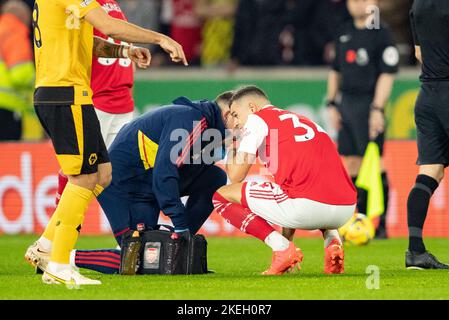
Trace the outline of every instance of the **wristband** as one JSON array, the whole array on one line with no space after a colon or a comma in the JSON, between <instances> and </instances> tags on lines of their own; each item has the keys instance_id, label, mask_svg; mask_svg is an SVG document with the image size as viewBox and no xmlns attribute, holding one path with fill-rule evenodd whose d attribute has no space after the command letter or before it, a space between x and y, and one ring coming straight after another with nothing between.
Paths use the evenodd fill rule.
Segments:
<instances>
[{"instance_id":1,"label":"wristband","mask_svg":"<svg viewBox=\"0 0 449 320\"><path fill-rule=\"evenodd\" d=\"M122 54L123 58L129 59L129 51L130 47L128 46L123 46L122 50Z\"/></svg>"}]
</instances>

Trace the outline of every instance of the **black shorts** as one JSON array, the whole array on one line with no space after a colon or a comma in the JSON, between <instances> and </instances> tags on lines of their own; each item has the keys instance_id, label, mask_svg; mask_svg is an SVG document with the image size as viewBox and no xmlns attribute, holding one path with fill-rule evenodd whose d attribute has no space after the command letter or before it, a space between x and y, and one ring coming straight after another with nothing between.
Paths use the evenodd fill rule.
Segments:
<instances>
[{"instance_id":1,"label":"black shorts","mask_svg":"<svg viewBox=\"0 0 449 320\"><path fill-rule=\"evenodd\" d=\"M445 82L427 82L423 83L415 105L415 120L417 131L418 158L417 165L443 164L446 168L449 164L449 83Z\"/></svg>"},{"instance_id":2,"label":"black shorts","mask_svg":"<svg viewBox=\"0 0 449 320\"><path fill-rule=\"evenodd\" d=\"M63 173L67 175L91 174L97 172L99 164L110 162L107 150L101 134L100 124L95 111L93 105L62 104L54 103L39 103L35 93L35 111L44 129L52 141L58 161ZM41 98L46 95L41 93Z\"/></svg>"},{"instance_id":3,"label":"black shorts","mask_svg":"<svg viewBox=\"0 0 449 320\"><path fill-rule=\"evenodd\" d=\"M338 107L340 113L342 118L342 126L338 134L338 150L341 156L358 156L363 157L367 146L370 140L369 137L369 124L370 106L372 102L373 96L369 94L365 95L355 95L343 94L341 102ZM385 132L378 135L378 136L374 141L378 144L381 156L383 152Z\"/></svg>"}]
</instances>

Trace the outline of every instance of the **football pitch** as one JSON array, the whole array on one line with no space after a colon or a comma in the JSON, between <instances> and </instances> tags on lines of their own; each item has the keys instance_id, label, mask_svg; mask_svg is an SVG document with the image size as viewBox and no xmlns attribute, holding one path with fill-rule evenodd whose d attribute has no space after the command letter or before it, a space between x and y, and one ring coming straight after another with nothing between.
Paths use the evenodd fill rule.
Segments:
<instances>
[{"instance_id":1,"label":"football pitch","mask_svg":"<svg viewBox=\"0 0 449 320\"><path fill-rule=\"evenodd\" d=\"M258 275L269 265L271 258L270 250L262 243L250 238L209 238L208 255L209 269L215 270L215 274L188 276L132 276L104 275L87 271L83 273L104 282L101 286L87 287L69 290L64 286L44 285L40 278L24 260L23 255L28 245L35 240L37 236L0 236L0 299L78 299L82 300L103 299L168 299L172 300L221 299L241 300L248 299L422 299L449 299L449 271L428 271L408 270L404 269L404 254L407 244L406 239L375 240L365 247L346 247L346 273L342 275L326 275L322 274L323 264L323 243L321 239L296 239L295 243L302 249L305 256L300 273L269 277ZM94 237L82 236L78 243L78 248L87 249L114 247L114 242L110 236ZM444 262L449 262L449 239L434 239L426 239L428 249Z\"/></svg>"}]
</instances>

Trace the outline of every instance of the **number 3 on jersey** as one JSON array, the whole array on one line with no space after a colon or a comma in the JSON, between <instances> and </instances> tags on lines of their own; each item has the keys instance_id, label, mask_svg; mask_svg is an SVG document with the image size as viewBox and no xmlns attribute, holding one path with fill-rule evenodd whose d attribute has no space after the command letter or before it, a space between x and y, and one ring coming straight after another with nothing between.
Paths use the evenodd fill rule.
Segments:
<instances>
[{"instance_id":1,"label":"number 3 on jersey","mask_svg":"<svg viewBox=\"0 0 449 320\"><path fill-rule=\"evenodd\" d=\"M98 62L102 65L107 66L113 65L118 60L120 66L124 67L128 67L131 65L131 61L130 59L122 58L119 59L115 58L98 58ZM107 41L111 43L115 43L113 39L109 37L107 40ZM124 45L128 45L128 43L122 41L121 44Z\"/></svg>"},{"instance_id":2,"label":"number 3 on jersey","mask_svg":"<svg viewBox=\"0 0 449 320\"><path fill-rule=\"evenodd\" d=\"M315 136L315 132L312 127L306 124L301 122L299 118L296 114L290 114L292 113L288 114L284 114L279 116L279 120L284 121L290 119L292 120L294 129L295 128L302 128L306 130L306 133L301 135L294 135L295 141L298 142L303 142L312 140ZM322 132L325 133L325 132L320 126L315 124L318 132Z\"/></svg>"}]
</instances>

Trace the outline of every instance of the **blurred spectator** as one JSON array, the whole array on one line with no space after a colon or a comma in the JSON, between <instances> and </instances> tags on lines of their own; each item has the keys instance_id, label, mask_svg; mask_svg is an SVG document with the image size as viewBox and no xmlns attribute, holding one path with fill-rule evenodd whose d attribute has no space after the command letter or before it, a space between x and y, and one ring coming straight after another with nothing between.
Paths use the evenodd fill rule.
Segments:
<instances>
[{"instance_id":1,"label":"blurred spectator","mask_svg":"<svg viewBox=\"0 0 449 320\"><path fill-rule=\"evenodd\" d=\"M130 22L147 29L158 31L159 27L161 0L119 0L117 1Z\"/></svg>"},{"instance_id":2,"label":"blurred spectator","mask_svg":"<svg viewBox=\"0 0 449 320\"><path fill-rule=\"evenodd\" d=\"M286 26L283 31L281 40L283 45L284 53L284 60L290 64L303 65L309 65L318 64L322 57L317 56L314 40L310 35L310 31L314 20L315 15L320 3L324 2L324 0L287 0L286 21ZM291 46L291 52L290 58L285 56L285 49ZM288 33L289 42L285 42Z\"/></svg>"},{"instance_id":3,"label":"blurred spectator","mask_svg":"<svg viewBox=\"0 0 449 320\"><path fill-rule=\"evenodd\" d=\"M120 6L127 17L128 21L144 28L156 31L160 31L160 14L161 0L117 0ZM138 44L141 46L149 48L154 50L156 46L145 44Z\"/></svg>"},{"instance_id":4,"label":"blurred spectator","mask_svg":"<svg viewBox=\"0 0 449 320\"><path fill-rule=\"evenodd\" d=\"M198 16L196 10L196 0L172 0L172 6L173 14L171 23L170 34L172 38L182 45L187 59L190 65L199 65L200 61L202 36L201 35L202 25L201 20Z\"/></svg>"},{"instance_id":5,"label":"blurred spectator","mask_svg":"<svg viewBox=\"0 0 449 320\"><path fill-rule=\"evenodd\" d=\"M20 140L22 135L22 117L23 113L31 108L32 104L32 93L33 89L35 72L32 51L32 47L29 41L29 26L31 22L31 11L23 1L19 0L10 0L3 5L0 17L0 140Z\"/></svg>"},{"instance_id":6,"label":"blurred spectator","mask_svg":"<svg viewBox=\"0 0 449 320\"><path fill-rule=\"evenodd\" d=\"M234 17L238 0L197 0L196 7L197 16L204 21L202 32L201 66L211 66L223 64L229 60L233 36L234 22Z\"/></svg>"},{"instance_id":7,"label":"blurred spectator","mask_svg":"<svg viewBox=\"0 0 449 320\"><path fill-rule=\"evenodd\" d=\"M409 16L409 12L413 4L413 0L397 0L393 1L389 0L379 0L379 4L381 17L392 31L394 38L401 56L401 60L403 64L411 64L415 61L414 54L413 40L410 27Z\"/></svg>"},{"instance_id":8,"label":"blurred spectator","mask_svg":"<svg viewBox=\"0 0 449 320\"><path fill-rule=\"evenodd\" d=\"M335 50L333 44L336 30L347 20L351 18L346 5L346 0L317 0L313 12L310 13L313 17L310 25L307 27L306 38L310 46L304 55L298 54L298 58L302 58L302 60L296 60L297 64L306 64L310 65L323 64L328 64L333 61ZM297 50L301 51L300 46Z\"/></svg>"},{"instance_id":9,"label":"blurred spectator","mask_svg":"<svg viewBox=\"0 0 449 320\"><path fill-rule=\"evenodd\" d=\"M240 0L237 8L234 32L234 38L231 53L230 71L234 70L238 65L253 66L268 66L283 64L280 37L282 31L286 24L286 16L288 0L279 0L275 1L269 0Z\"/></svg>"},{"instance_id":10,"label":"blurred spectator","mask_svg":"<svg viewBox=\"0 0 449 320\"><path fill-rule=\"evenodd\" d=\"M35 1L36 0L24 0L24 2L31 8L29 9L33 9Z\"/></svg>"}]
</instances>

